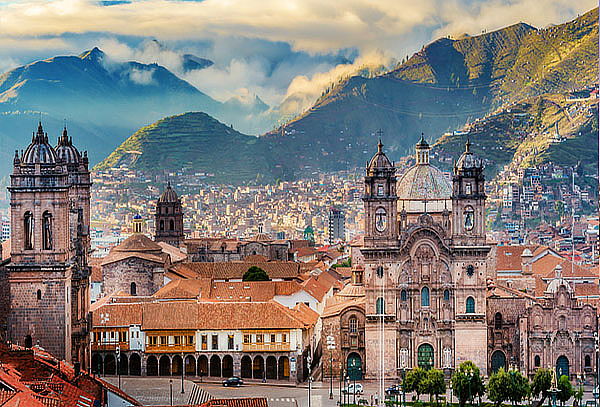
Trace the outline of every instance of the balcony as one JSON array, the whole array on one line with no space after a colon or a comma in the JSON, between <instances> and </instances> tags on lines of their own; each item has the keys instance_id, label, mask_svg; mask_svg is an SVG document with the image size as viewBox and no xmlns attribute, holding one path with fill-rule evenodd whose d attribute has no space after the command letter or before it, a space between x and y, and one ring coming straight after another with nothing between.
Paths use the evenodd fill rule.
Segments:
<instances>
[{"instance_id":1,"label":"balcony","mask_svg":"<svg viewBox=\"0 0 600 407\"><path fill-rule=\"evenodd\" d=\"M244 343L242 349L243 352L290 352L290 343Z\"/></svg>"},{"instance_id":2,"label":"balcony","mask_svg":"<svg viewBox=\"0 0 600 407\"><path fill-rule=\"evenodd\" d=\"M100 342L98 341L94 341L91 343L92 351L116 351L117 345L121 351L129 351L129 342L109 341Z\"/></svg>"},{"instance_id":3,"label":"balcony","mask_svg":"<svg viewBox=\"0 0 600 407\"><path fill-rule=\"evenodd\" d=\"M155 344L157 345L146 344L146 353L172 353L191 352L195 352L195 344Z\"/></svg>"}]
</instances>

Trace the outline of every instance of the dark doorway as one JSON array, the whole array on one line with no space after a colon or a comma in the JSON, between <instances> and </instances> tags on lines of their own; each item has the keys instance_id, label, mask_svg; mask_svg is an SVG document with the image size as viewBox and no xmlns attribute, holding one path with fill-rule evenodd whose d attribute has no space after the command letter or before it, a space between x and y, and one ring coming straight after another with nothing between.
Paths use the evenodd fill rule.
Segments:
<instances>
[{"instance_id":1,"label":"dark doorway","mask_svg":"<svg viewBox=\"0 0 600 407\"><path fill-rule=\"evenodd\" d=\"M171 374L171 363L169 357L165 355L162 355L159 361L159 375L162 376L170 376Z\"/></svg>"},{"instance_id":2,"label":"dark doorway","mask_svg":"<svg viewBox=\"0 0 600 407\"><path fill-rule=\"evenodd\" d=\"M213 355L210 359L210 376L216 377L220 377L221 375L221 362L220 358L216 355Z\"/></svg>"},{"instance_id":3,"label":"dark doorway","mask_svg":"<svg viewBox=\"0 0 600 407\"><path fill-rule=\"evenodd\" d=\"M225 377L232 377L234 373L233 372L233 360L232 356L228 355L227 355L223 357L222 364L222 376Z\"/></svg>"},{"instance_id":4,"label":"dark doorway","mask_svg":"<svg viewBox=\"0 0 600 407\"><path fill-rule=\"evenodd\" d=\"M146 363L147 363L146 372L147 376L158 376L159 371L158 366L158 361L156 357L154 356L149 356Z\"/></svg>"},{"instance_id":5,"label":"dark doorway","mask_svg":"<svg viewBox=\"0 0 600 407\"><path fill-rule=\"evenodd\" d=\"M109 354L105 356L104 361L104 374L107 375L115 375L116 373L116 360L114 355L110 354Z\"/></svg>"},{"instance_id":6,"label":"dark doorway","mask_svg":"<svg viewBox=\"0 0 600 407\"><path fill-rule=\"evenodd\" d=\"M241 377L244 378L251 378L252 376L252 361L250 357L246 355L242 357L241 362Z\"/></svg>"},{"instance_id":7,"label":"dark doorway","mask_svg":"<svg viewBox=\"0 0 600 407\"><path fill-rule=\"evenodd\" d=\"M198 357L198 363L197 361L198 367L198 375L201 376L207 376L208 374L208 360L207 356L203 355L202 355Z\"/></svg>"},{"instance_id":8,"label":"dark doorway","mask_svg":"<svg viewBox=\"0 0 600 407\"><path fill-rule=\"evenodd\" d=\"M103 373L102 369L103 365L102 357L98 354L93 354L92 359L92 373L95 374L101 374Z\"/></svg>"},{"instance_id":9,"label":"dark doorway","mask_svg":"<svg viewBox=\"0 0 600 407\"><path fill-rule=\"evenodd\" d=\"M129 375L136 376L140 376L141 374L141 358L137 353L136 355L135 353L130 355L129 360Z\"/></svg>"},{"instance_id":10,"label":"dark doorway","mask_svg":"<svg viewBox=\"0 0 600 407\"><path fill-rule=\"evenodd\" d=\"M277 361L275 357L273 356L268 356L266 360L266 378L269 379L277 379Z\"/></svg>"},{"instance_id":11,"label":"dark doorway","mask_svg":"<svg viewBox=\"0 0 600 407\"><path fill-rule=\"evenodd\" d=\"M195 376L196 374L196 361L194 357L190 355L188 355L185 360L185 375L188 376Z\"/></svg>"},{"instance_id":12,"label":"dark doorway","mask_svg":"<svg viewBox=\"0 0 600 407\"><path fill-rule=\"evenodd\" d=\"M262 379L264 376L264 360L262 356L256 356L253 361L253 378L258 379Z\"/></svg>"}]
</instances>

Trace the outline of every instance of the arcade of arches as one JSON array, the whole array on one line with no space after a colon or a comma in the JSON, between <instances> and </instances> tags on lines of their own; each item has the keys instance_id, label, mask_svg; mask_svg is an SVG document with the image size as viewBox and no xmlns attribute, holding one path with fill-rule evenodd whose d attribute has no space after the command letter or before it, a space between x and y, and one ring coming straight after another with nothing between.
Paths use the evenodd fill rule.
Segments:
<instances>
[{"instance_id":1,"label":"arcade of arches","mask_svg":"<svg viewBox=\"0 0 600 407\"><path fill-rule=\"evenodd\" d=\"M250 379L283 380L290 380L290 360L288 356L282 355L255 355L245 354L240 357L235 356L239 360L237 366L232 355L205 354L195 355L184 355L184 359L180 354L168 355L164 354L148 355L143 360L139 353L122 354L118 363L115 353L95 353L92 358L92 373L103 375L117 375L117 363L120 375L142 376L181 376L183 371L186 376L202 376L227 378L233 376Z\"/></svg>"}]
</instances>

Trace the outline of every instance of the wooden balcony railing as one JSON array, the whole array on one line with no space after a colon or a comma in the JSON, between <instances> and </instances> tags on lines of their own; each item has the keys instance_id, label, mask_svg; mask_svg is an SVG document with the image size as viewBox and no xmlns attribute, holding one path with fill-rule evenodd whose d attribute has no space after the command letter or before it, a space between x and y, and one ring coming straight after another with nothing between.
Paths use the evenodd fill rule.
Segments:
<instances>
[{"instance_id":1,"label":"wooden balcony railing","mask_svg":"<svg viewBox=\"0 0 600 407\"><path fill-rule=\"evenodd\" d=\"M121 351L125 351L129 350L129 342L121 342L117 341L105 342L107 341L102 342L94 341L91 345L93 351L116 351L117 345Z\"/></svg>"},{"instance_id":2,"label":"wooden balcony railing","mask_svg":"<svg viewBox=\"0 0 600 407\"><path fill-rule=\"evenodd\" d=\"M290 351L290 343L244 343L243 346L242 351L247 352L286 352Z\"/></svg>"},{"instance_id":3,"label":"wooden balcony railing","mask_svg":"<svg viewBox=\"0 0 600 407\"><path fill-rule=\"evenodd\" d=\"M155 345L147 344L146 347L146 353L172 353L191 352L195 352L195 344L159 344Z\"/></svg>"}]
</instances>

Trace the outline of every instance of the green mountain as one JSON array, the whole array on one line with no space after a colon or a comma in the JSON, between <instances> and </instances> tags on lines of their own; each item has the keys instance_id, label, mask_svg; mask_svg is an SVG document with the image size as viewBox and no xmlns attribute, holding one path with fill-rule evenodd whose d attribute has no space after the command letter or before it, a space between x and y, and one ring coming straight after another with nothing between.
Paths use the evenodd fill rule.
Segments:
<instances>
[{"instance_id":1,"label":"green mountain","mask_svg":"<svg viewBox=\"0 0 600 407\"><path fill-rule=\"evenodd\" d=\"M336 85L318 100L315 105L301 116L265 136L271 143L275 159L288 176L296 176L307 171L344 169L362 164L371 156L375 142L374 132L381 128L383 132L383 141L393 160L409 153L422 131L430 139L436 139L445 132L453 130L522 99L547 93L554 93L597 82L598 70L598 8L570 22L540 30L522 23L481 35L456 39L444 38L429 44L391 72L373 78L353 77ZM286 151L296 151L292 157Z\"/></svg>"},{"instance_id":2,"label":"green mountain","mask_svg":"<svg viewBox=\"0 0 600 407\"><path fill-rule=\"evenodd\" d=\"M212 174L209 180L223 183L241 181L271 179L262 144L257 137L241 134L205 113L191 112L183 114L167 117L137 131L125 141L111 154L94 168L99 170L121 166L143 170L178 171L191 168L194 172Z\"/></svg>"},{"instance_id":3,"label":"green mountain","mask_svg":"<svg viewBox=\"0 0 600 407\"><path fill-rule=\"evenodd\" d=\"M516 157L525 133L535 130L542 133L559 120L567 133L577 135L563 143L549 145L545 139L532 140L540 154L527 160L548 160L567 162L578 155L580 145L597 125L590 120L578 122L584 138L579 137L575 124L566 125L550 110L561 101L558 95L577 87L592 85L598 81L598 8L570 22L540 30L522 23L481 35L459 39L443 38L428 45L390 72L370 78L355 76L334 85L306 112L278 129L257 138L235 132L206 115L196 113L168 118L137 132L98 167L106 168L119 163L127 163L134 168L150 169L158 163L174 170L187 166L198 171L213 172L223 180L234 183L259 178L265 180L292 179L320 172L348 169L363 165L373 154L376 142L375 130L382 129L384 146L393 160L410 153L421 132L434 141L445 133L485 119L486 130L480 134L473 131L473 143L491 144L482 154L488 158L488 172L493 173ZM501 113L507 109L517 109L521 103L523 116L533 117L535 124L521 122ZM154 142L140 142L156 134L171 141L157 149ZM195 151L201 158L189 153L187 146L196 136L205 141ZM443 140L438 146L441 155L459 146ZM223 148L228 148L234 161L223 161ZM134 160L127 150L141 151ZM155 127L161 130L156 133L147 131ZM176 142L182 133L186 141ZM171 124L175 130L173 134L168 134ZM227 146L215 140L228 140ZM529 161L519 158L520 166Z\"/></svg>"},{"instance_id":4,"label":"green mountain","mask_svg":"<svg viewBox=\"0 0 600 407\"><path fill-rule=\"evenodd\" d=\"M486 174L490 179L506 166L514 169L550 163L562 166L574 166L580 163L587 173L598 173L598 104L597 99L576 102L569 99L567 94L546 94L521 101L483 119L471 124L460 132L444 134L432 147L437 166L450 170L453 160L464 150L464 145L468 137L472 142L471 149L486 160Z\"/></svg>"}]
</instances>

